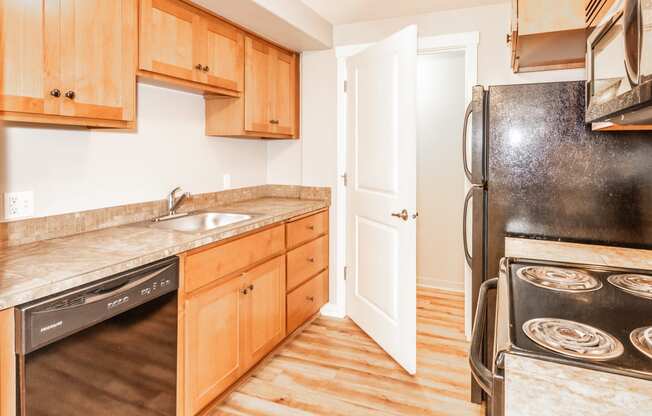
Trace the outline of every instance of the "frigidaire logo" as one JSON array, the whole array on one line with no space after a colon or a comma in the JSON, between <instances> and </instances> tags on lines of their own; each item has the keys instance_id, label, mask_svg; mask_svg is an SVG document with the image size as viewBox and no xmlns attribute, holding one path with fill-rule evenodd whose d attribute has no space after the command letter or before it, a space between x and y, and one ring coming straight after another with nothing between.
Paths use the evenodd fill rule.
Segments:
<instances>
[{"instance_id":1,"label":"frigidaire logo","mask_svg":"<svg viewBox=\"0 0 652 416\"><path fill-rule=\"evenodd\" d=\"M61 327L63 323L62 321L59 321L52 324L41 328L39 332L43 333L56 328Z\"/></svg>"}]
</instances>

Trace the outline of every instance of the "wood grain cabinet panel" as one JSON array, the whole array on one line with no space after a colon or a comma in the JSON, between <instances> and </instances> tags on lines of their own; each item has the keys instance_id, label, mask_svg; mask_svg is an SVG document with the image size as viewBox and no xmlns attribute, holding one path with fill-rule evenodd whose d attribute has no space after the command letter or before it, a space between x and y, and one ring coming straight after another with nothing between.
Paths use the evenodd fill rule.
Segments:
<instances>
[{"instance_id":1,"label":"wood grain cabinet panel","mask_svg":"<svg viewBox=\"0 0 652 416\"><path fill-rule=\"evenodd\" d=\"M273 58L273 69L272 73L274 78L272 82L274 83L272 114L273 122L273 131L278 134L290 135L294 135L295 123L295 102L297 84L296 81L296 69L295 56L276 49Z\"/></svg>"},{"instance_id":2,"label":"wood grain cabinet panel","mask_svg":"<svg viewBox=\"0 0 652 416\"><path fill-rule=\"evenodd\" d=\"M246 302L244 324L244 371L250 368L275 347L285 336L285 319L286 315L285 294L285 257L281 256L274 259L245 273L245 286L248 290L246 297Z\"/></svg>"},{"instance_id":3,"label":"wood grain cabinet panel","mask_svg":"<svg viewBox=\"0 0 652 416\"><path fill-rule=\"evenodd\" d=\"M241 375L242 357L241 342L243 327L244 281L242 277L236 277L226 282L204 290L186 299L186 319L185 323L186 341L185 345L187 370L185 375L188 385L185 399L188 407L188 415L194 415L213 400Z\"/></svg>"},{"instance_id":4,"label":"wood grain cabinet panel","mask_svg":"<svg viewBox=\"0 0 652 416\"><path fill-rule=\"evenodd\" d=\"M239 30L223 22L216 19L204 19L205 28L203 34L206 46L206 57L202 59L206 67L205 82L208 84L237 92L242 92L244 88L244 34Z\"/></svg>"},{"instance_id":5,"label":"wood grain cabinet panel","mask_svg":"<svg viewBox=\"0 0 652 416\"><path fill-rule=\"evenodd\" d=\"M139 67L143 70L150 71L189 81L201 81L204 73L195 67L200 63L201 53L199 49L201 33L201 18L199 13L193 8L179 1L173 0L140 0L140 38Z\"/></svg>"},{"instance_id":6,"label":"wood grain cabinet panel","mask_svg":"<svg viewBox=\"0 0 652 416\"><path fill-rule=\"evenodd\" d=\"M245 43L245 60L246 64L245 68L246 86L244 101L245 102L244 129L251 132L273 133L275 129L272 117L272 107L274 84L274 75L273 70L275 58L275 53L272 47L260 41L247 37Z\"/></svg>"},{"instance_id":7,"label":"wood grain cabinet panel","mask_svg":"<svg viewBox=\"0 0 652 416\"><path fill-rule=\"evenodd\" d=\"M135 120L136 59L137 37L137 0L118 0L109 2L101 0L1 0L0 5L0 51L3 67L0 76L0 117L5 120L54 124L126 128Z\"/></svg>"},{"instance_id":8,"label":"wood grain cabinet panel","mask_svg":"<svg viewBox=\"0 0 652 416\"><path fill-rule=\"evenodd\" d=\"M295 330L308 319L319 311L322 306L328 302L328 271L326 270L308 281L287 295L287 334L291 333Z\"/></svg>"},{"instance_id":9,"label":"wood grain cabinet panel","mask_svg":"<svg viewBox=\"0 0 652 416\"><path fill-rule=\"evenodd\" d=\"M287 248L293 248L301 244L314 239L327 233L329 224L328 211L324 211L319 213L291 222L286 225L286 238Z\"/></svg>"},{"instance_id":10,"label":"wood grain cabinet panel","mask_svg":"<svg viewBox=\"0 0 652 416\"><path fill-rule=\"evenodd\" d=\"M137 31L135 0L118 0L114 1L96 0L61 0L61 31L62 41L61 56L62 80L61 114L67 116L128 121L135 120L135 95L136 47L135 42Z\"/></svg>"},{"instance_id":11,"label":"wood grain cabinet panel","mask_svg":"<svg viewBox=\"0 0 652 416\"><path fill-rule=\"evenodd\" d=\"M287 289L290 291L311 277L320 272L328 267L328 237L324 236L297 248L287 253Z\"/></svg>"},{"instance_id":12,"label":"wood grain cabinet panel","mask_svg":"<svg viewBox=\"0 0 652 416\"><path fill-rule=\"evenodd\" d=\"M282 253L285 245L285 233L284 226L280 225L231 242L193 252L186 257L186 291L191 292L231 273L242 270L255 263Z\"/></svg>"}]
</instances>

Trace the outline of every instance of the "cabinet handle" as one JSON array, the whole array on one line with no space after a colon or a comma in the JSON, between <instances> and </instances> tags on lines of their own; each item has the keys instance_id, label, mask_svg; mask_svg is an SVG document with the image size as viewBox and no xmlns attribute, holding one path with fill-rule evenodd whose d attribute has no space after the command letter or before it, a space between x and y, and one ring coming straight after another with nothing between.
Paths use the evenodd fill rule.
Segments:
<instances>
[{"instance_id":1,"label":"cabinet handle","mask_svg":"<svg viewBox=\"0 0 652 416\"><path fill-rule=\"evenodd\" d=\"M279 120L270 120L270 124L279 124Z\"/></svg>"},{"instance_id":2,"label":"cabinet handle","mask_svg":"<svg viewBox=\"0 0 652 416\"><path fill-rule=\"evenodd\" d=\"M207 72L211 69L207 66L205 66L201 69L205 72Z\"/></svg>"},{"instance_id":3,"label":"cabinet handle","mask_svg":"<svg viewBox=\"0 0 652 416\"><path fill-rule=\"evenodd\" d=\"M75 97L75 92L73 91L68 91L65 93L65 97L71 100L73 100Z\"/></svg>"},{"instance_id":4,"label":"cabinet handle","mask_svg":"<svg viewBox=\"0 0 652 416\"><path fill-rule=\"evenodd\" d=\"M312 296L307 296L306 299L307 300L311 302L314 302L314 297Z\"/></svg>"},{"instance_id":5,"label":"cabinet handle","mask_svg":"<svg viewBox=\"0 0 652 416\"><path fill-rule=\"evenodd\" d=\"M315 262L315 258L313 257L309 257L308 259L307 257L307 261L311 263L314 263Z\"/></svg>"},{"instance_id":6,"label":"cabinet handle","mask_svg":"<svg viewBox=\"0 0 652 416\"><path fill-rule=\"evenodd\" d=\"M53 89L52 91L51 89L50 95L57 98L61 96L61 91L58 89Z\"/></svg>"},{"instance_id":7,"label":"cabinet handle","mask_svg":"<svg viewBox=\"0 0 652 416\"><path fill-rule=\"evenodd\" d=\"M203 66L200 64L198 64L194 67L198 70L203 70Z\"/></svg>"},{"instance_id":8,"label":"cabinet handle","mask_svg":"<svg viewBox=\"0 0 652 416\"><path fill-rule=\"evenodd\" d=\"M315 226L313 225L308 225L307 228L308 230L313 231L315 230Z\"/></svg>"}]
</instances>

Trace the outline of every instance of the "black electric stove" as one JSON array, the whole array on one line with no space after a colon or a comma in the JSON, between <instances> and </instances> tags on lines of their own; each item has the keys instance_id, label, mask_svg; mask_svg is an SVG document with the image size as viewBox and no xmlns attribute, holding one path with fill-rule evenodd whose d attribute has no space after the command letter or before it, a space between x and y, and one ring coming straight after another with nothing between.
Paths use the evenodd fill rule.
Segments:
<instances>
[{"instance_id":1,"label":"black electric stove","mask_svg":"<svg viewBox=\"0 0 652 416\"><path fill-rule=\"evenodd\" d=\"M636 295L615 285L611 280L619 284L618 278L609 277L619 275L638 276L637 284L652 282L652 272L640 270L524 259L508 258L503 261L503 276L507 276L506 309L509 315L508 352L555 362L645 379L652 380L652 357L649 350L645 353L635 346L631 337L632 332L640 328L652 327L652 291L641 291ZM571 350L558 348L559 337L571 340ZM607 344L605 356L592 355L592 349L602 348L599 344ZM652 330L646 333L647 337L639 337L644 343L643 347L652 347L651 338ZM536 324L548 320L554 324L542 324L543 331ZM527 334L523 327L536 329ZM566 284L570 278L578 281ZM549 338L546 331L553 334Z\"/></svg>"}]
</instances>

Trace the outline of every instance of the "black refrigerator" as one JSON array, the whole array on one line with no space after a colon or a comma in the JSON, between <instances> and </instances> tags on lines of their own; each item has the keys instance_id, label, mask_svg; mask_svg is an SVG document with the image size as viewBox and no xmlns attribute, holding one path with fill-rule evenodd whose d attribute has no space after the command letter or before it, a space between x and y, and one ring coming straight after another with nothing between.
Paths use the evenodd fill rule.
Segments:
<instances>
[{"instance_id":1,"label":"black refrigerator","mask_svg":"<svg viewBox=\"0 0 652 416\"><path fill-rule=\"evenodd\" d=\"M595 132L584 122L585 100L585 82L561 82L502 86L474 87L472 101L467 109L465 124L471 120L470 134L464 133L464 169L471 186L464 205L464 242L466 259L472 271L472 302L475 315L478 291L482 282L498 275L499 260L504 256L504 240L506 236L645 248L652 248L652 132ZM489 321L485 338L486 357L491 357L493 323ZM479 403L482 399L482 390L473 381L472 400Z\"/></svg>"}]
</instances>

